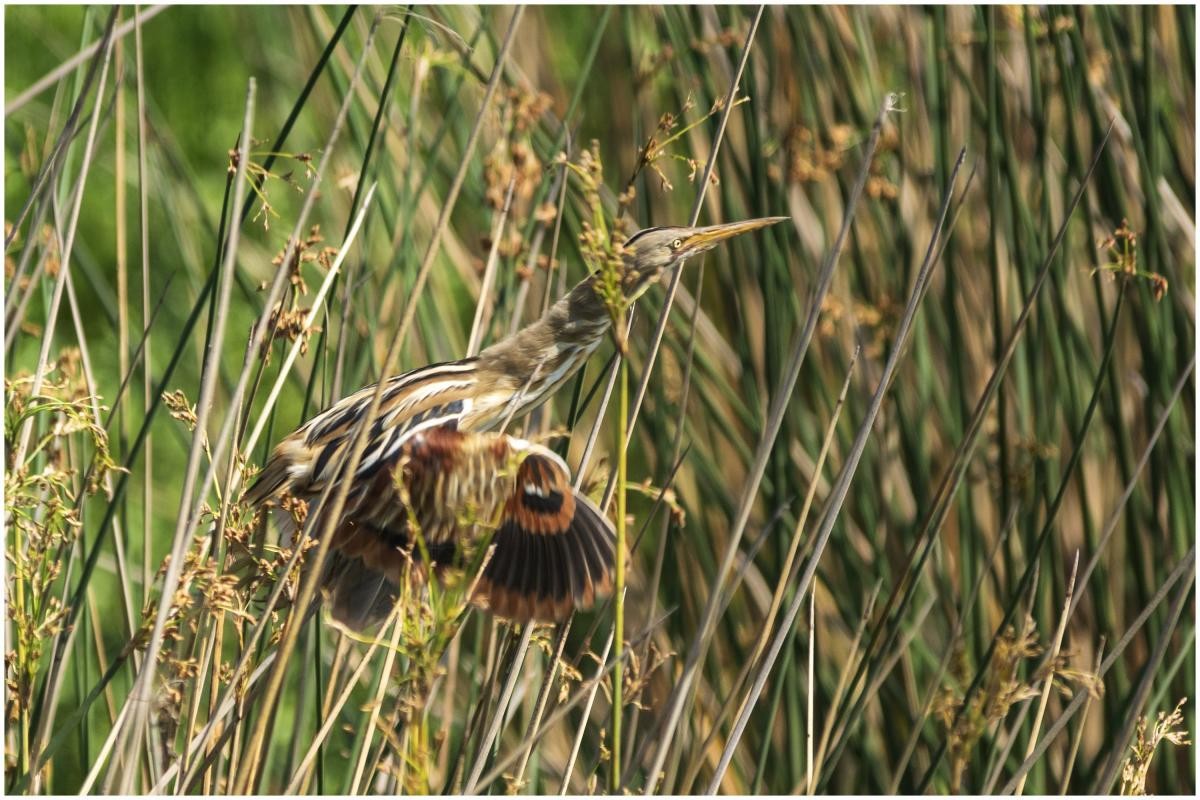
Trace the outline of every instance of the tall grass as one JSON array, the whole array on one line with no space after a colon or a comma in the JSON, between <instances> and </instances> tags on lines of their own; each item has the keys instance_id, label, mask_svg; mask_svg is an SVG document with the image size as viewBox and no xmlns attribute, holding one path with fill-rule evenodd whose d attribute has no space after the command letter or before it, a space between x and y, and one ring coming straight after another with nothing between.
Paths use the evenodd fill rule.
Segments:
<instances>
[{"instance_id":1,"label":"tall grass","mask_svg":"<svg viewBox=\"0 0 1200 800\"><path fill-rule=\"evenodd\" d=\"M522 792L1194 792L1194 453L1195 19L1192 8L313 7L213 9L6 7L5 220L6 791L24 793L124 791L341 793ZM604 350L560 396L507 429L554 440L588 493L612 508L629 549L617 596L559 626L512 626L468 607L473 569L436 584L405 583L394 616L364 637L331 624L298 563L324 558L322 536L294 548L239 500L275 440L341 396L384 375L470 353L529 321L635 228L775 215L792 218L681 269L617 323L628 345Z\"/></svg>"}]
</instances>

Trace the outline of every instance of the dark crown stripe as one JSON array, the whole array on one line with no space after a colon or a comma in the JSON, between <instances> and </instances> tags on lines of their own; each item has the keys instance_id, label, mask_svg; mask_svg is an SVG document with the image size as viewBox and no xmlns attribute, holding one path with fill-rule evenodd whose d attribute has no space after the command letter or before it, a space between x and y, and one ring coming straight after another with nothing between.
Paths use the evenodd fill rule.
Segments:
<instances>
[{"instance_id":1,"label":"dark crown stripe","mask_svg":"<svg viewBox=\"0 0 1200 800\"><path fill-rule=\"evenodd\" d=\"M657 231L665 230L667 226L657 226L655 227L647 228L639 231L636 233L625 242L623 246L627 247L635 243L641 237L649 233Z\"/></svg>"}]
</instances>

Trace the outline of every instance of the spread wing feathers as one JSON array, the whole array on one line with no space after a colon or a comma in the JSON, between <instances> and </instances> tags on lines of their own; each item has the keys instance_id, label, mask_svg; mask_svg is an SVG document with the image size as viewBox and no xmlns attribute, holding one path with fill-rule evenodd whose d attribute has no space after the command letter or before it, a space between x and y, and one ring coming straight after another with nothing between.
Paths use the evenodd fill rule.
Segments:
<instances>
[{"instance_id":1,"label":"spread wing feathers","mask_svg":"<svg viewBox=\"0 0 1200 800\"><path fill-rule=\"evenodd\" d=\"M378 414L369 431L367 446L352 482L349 506L381 470L386 471L394 465L407 438L417 431L448 425L466 427L479 424L475 407L477 367L475 358L461 361L430 365L387 380ZM262 504L286 489L295 496L305 498L321 492L327 481L335 477L349 451L358 421L367 415L377 386L372 384L346 397L302 426L278 445L254 485L247 491L246 498L251 504Z\"/></svg>"},{"instance_id":2,"label":"spread wing feathers","mask_svg":"<svg viewBox=\"0 0 1200 800\"><path fill-rule=\"evenodd\" d=\"M564 619L573 608L586 608L611 591L616 541L611 524L591 501L572 489L566 465L552 452L536 446L519 465L515 489L507 501L494 539L495 551L477 587L476 600L486 605L495 614L519 621Z\"/></svg>"},{"instance_id":3,"label":"spread wing feathers","mask_svg":"<svg viewBox=\"0 0 1200 800\"><path fill-rule=\"evenodd\" d=\"M567 465L549 449L500 433L465 433L447 425L413 433L404 445L392 484L404 487L390 496L378 482L356 514L343 519L331 541L333 559L325 583L334 619L359 630L381 621L395 603L399 580L410 559L419 563L422 556L410 546L411 523L419 524L430 560L438 567L452 563L458 544L494 528L494 552L471 600L499 615L519 621L563 619L573 608L585 608L611 590L616 541L611 524L591 501L572 490Z\"/></svg>"}]
</instances>

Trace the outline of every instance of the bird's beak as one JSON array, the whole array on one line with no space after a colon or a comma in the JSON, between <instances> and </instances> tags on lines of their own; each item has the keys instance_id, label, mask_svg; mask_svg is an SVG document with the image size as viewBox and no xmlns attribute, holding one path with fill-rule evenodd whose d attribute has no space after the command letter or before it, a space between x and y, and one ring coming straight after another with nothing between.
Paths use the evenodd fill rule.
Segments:
<instances>
[{"instance_id":1,"label":"bird's beak","mask_svg":"<svg viewBox=\"0 0 1200 800\"><path fill-rule=\"evenodd\" d=\"M708 226L696 229L685 241L681 250L688 251L695 248L706 249L714 246L718 243L738 235L763 228L791 218L779 216L753 219L738 222Z\"/></svg>"}]
</instances>

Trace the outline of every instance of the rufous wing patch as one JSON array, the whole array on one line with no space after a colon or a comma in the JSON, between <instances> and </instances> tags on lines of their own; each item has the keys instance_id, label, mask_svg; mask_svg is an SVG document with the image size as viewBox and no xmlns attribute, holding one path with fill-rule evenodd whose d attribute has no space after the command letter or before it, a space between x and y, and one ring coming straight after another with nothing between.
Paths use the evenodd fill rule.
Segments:
<instances>
[{"instance_id":1,"label":"rufous wing patch","mask_svg":"<svg viewBox=\"0 0 1200 800\"><path fill-rule=\"evenodd\" d=\"M531 620L552 621L564 619L572 610L590 607L597 597L611 592L615 547L612 526L595 505L572 489L569 475L557 459L534 451L518 466L513 495L507 500L493 542L496 550L479 583L479 597L494 614L523 622Z\"/></svg>"}]
</instances>

